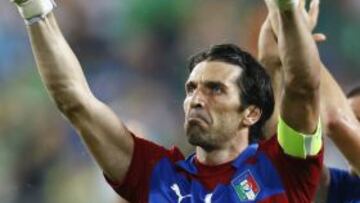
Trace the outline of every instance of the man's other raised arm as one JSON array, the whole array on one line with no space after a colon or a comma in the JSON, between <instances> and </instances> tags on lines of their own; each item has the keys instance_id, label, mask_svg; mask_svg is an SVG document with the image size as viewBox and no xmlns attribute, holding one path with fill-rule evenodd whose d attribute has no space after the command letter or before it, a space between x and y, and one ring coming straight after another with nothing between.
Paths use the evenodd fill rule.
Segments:
<instances>
[{"instance_id":1,"label":"man's other raised arm","mask_svg":"<svg viewBox=\"0 0 360 203\"><path fill-rule=\"evenodd\" d=\"M258 59L265 69L270 76L274 95L275 102L274 109L273 113L269 120L265 124L262 130L265 138L269 138L276 135L276 128L278 121L278 119L280 112L281 94L283 89L283 76L282 65L280 59L278 48L278 45L276 41L276 37L273 31L270 20L270 16L267 17L262 26L259 34L258 45Z\"/></svg>"},{"instance_id":2,"label":"man's other raised arm","mask_svg":"<svg viewBox=\"0 0 360 203\"><path fill-rule=\"evenodd\" d=\"M323 64L321 64L321 82L320 86L321 108L321 120L323 124L323 128L324 134L329 136L340 150L355 170L360 174L360 159L358 158L360 153L360 125L350 106L344 93L336 81ZM259 40L259 59L268 71L272 79L275 95L279 95L283 88L282 79L284 78L281 76L283 73L279 64L280 59L277 51L278 49L272 29L269 25L268 20L271 16L268 16L261 29ZM309 29L311 31L316 27L318 19L319 7L314 1L308 12L302 12L305 18ZM271 120L266 125L266 130L263 132L274 132L276 128L276 124L278 120L279 113L276 109L280 106L277 98L274 113ZM321 42L327 39L323 33L313 34L313 39L317 42ZM305 10L305 5L301 5ZM276 23L273 27L277 27ZM272 134L266 134L271 136ZM360 106L360 101L358 105Z\"/></svg>"},{"instance_id":3,"label":"man's other raised arm","mask_svg":"<svg viewBox=\"0 0 360 203\"><path fill-rule=\"evenodd\" d=\"M326 135L331 139L347 160L355 171L360 177L360 124L356 117L355 113L349 104L345 94L343 92L338 84L326 68L323 65L321 93L322 98L326 98L327 99L322 99L321 104L322 117L326 126Z\"/></svg>"},{"instance_id":4,"label":"man's other raised arm","mask_svg":"<svg viewBox=\"0 0 360 203\"><path fill-rule=\"evenodd\" d=\"M41 78L51 97L55 102L58 108L70 121L77 130L85 142L90 151L107 176L116 181L121 181L124 177L130 164L134 146L134 142L130 133L124 125L110 108L94 97L90 90L85 78L79 62L64 38L57 24L51 8L49 8L51 0L34 0L32 1L20 0L15 2L28 25L27 29L30 39L34 55ZM27 6L32 3L34 6Z\"/></svg>"}]
</instances>

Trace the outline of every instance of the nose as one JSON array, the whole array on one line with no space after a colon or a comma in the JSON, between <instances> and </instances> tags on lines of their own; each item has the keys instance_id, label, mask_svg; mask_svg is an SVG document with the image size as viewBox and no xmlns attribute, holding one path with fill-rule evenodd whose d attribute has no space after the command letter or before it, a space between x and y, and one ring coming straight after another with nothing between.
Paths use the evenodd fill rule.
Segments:
<instances>
[{"instance_id":1,"label":"nose","mask_svg":"<svg viewBox=\"0 0 360 203\"><path fill-rule=\"evenodd\" d=\"M205 98L202 92L198 90L196 92L195 91L191 100L190 107L193 108L199 109L204 108L205 104Z\"/></svg>"}]
</instances>

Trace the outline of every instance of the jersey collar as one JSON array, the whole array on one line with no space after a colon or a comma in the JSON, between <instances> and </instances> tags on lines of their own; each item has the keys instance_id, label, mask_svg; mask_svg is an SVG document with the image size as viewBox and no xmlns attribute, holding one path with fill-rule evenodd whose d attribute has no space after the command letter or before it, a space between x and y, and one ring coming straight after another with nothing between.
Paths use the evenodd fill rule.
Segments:
<instances>
[{"instance_id":1,"label":"jersey collar","mask_svg":"<svg viewBox=\"0 0 360 203\"><path fill-rule=\"evenodd\" d=\"M236 168L236 169L240 167L247 159L255 154L258 148L258 144L251 144L240 154L239 155L236 159L232 161L232 166ZM194 163L195 153L194 153L187 158L187 159L176 162L176 166L182 169L191 174L196 175L198 171Z\"/></svg>"}]
</instances>

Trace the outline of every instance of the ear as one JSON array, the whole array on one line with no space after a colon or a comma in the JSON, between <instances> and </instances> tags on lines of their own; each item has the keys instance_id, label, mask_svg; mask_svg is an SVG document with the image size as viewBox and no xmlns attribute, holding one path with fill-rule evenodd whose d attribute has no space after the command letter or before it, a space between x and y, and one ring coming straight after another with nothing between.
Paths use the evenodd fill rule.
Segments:
<instances>
[{"instance_id":1,"label":"ear","mask_svg":"<svg viewBox=\"0 0 360 203\"><path fill-rule=\"evenodd\" d=\"M259 108L253 105L248 106L243 112L243 116L242 123L243 126L247 126L248 127L253 125L260 119L262 111L261 113L261 110Z\"/></svg>"}]
</instances>

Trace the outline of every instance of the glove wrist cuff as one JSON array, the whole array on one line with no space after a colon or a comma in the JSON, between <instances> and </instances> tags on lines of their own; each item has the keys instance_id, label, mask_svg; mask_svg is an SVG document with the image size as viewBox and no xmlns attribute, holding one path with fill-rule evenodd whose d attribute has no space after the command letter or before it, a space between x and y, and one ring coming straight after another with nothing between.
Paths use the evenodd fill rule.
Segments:
<instances>
[{"instance_id":1,"label":"glove wrist cuff","mask_svg":"<svg viewBox=\"0 0 360 203\"><path fill-rule=\"evenodd\" d=\"M42 19L53 10L56 6L55 2L52 0L29 0L22 3L18 4L17 5L19 12L21 15L25 20L27 24L31 24L38 21L37 19Z\"/></svg>"},{"instance_id":2,"label":"glove wrist cuff","mask_svg":"<svg viewBox=\"0 0 360 203\"><path fill-rule=\"evenodd\" d=\"M289 10L294 8L298 6L300 2L298 1L300 0L277 0L277 3L280 10Z\"/></svg>"}]
</instances>

